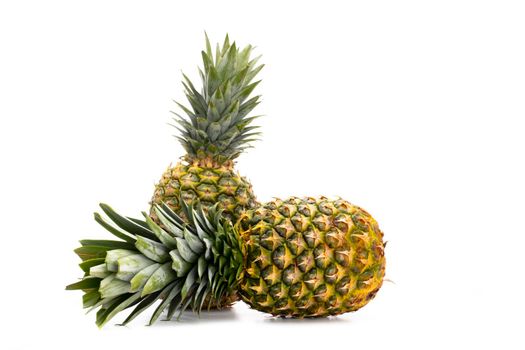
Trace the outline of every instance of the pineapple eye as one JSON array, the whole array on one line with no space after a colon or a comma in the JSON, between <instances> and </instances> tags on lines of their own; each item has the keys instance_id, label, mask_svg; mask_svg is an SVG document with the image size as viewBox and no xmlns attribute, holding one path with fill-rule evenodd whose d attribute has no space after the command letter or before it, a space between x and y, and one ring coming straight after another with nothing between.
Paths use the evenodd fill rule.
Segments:
<instances>
[{"instance_id":1,"label":"pineapple eye","mask_svg":"<svg viewBox=\"0 0 525 350\"><path fill-rule=\"evenodd\" d=\"M334 211L334 209L333 204L332 204L328 201L324 201L320 203L319 202L318 207L320 212L326 215L331 216L333 215Z\"/></svg>"},{"instance_id":2,"label":"pineapple eye","mask_svg":"<svg viewBox=\"0 0 525 350\"><path fill-rule=\"evenodd\" d=\"M272 251L281 243L282 239L272 228L265 228L263 232L260 235L260 239L259 241L261 246L271 251ZM263 229L262 227L261 230Z\"/></svg>"},{"instance_id":3,"label":"pineapple eye","mask_svg":"<svg viewBox=\"0 0 525 350\"><path fill-rule=\"evenodd\" d=\"M319 236L317 232L311 227L304 232L303 231L302 237L303 235L304 240L308 246L308 247L312 249L316 247L320 242Z\"/></svg>"},{"instance_id":4,"label":"pineapple eye","mask_svg":"<svg viewBox=\"0 0 525 350\"><path fill-rule=\"evenodd\" d=\"M281 298L284 295L281 283L276 283L269 288L269 294L273 297L271 298L277 299Z\"/></svg>"},{"instance_id":5,"label":"pineapple eye","mask_svg":"<svg viewBox=\"0 0 525 350\"><path fill-rule=\"evenodd\" d=\"M304 272L308 271L314 267L314 258L313 254L311 250L305 250L296 258L297 262L297 265L300 270L300 271Z\"/></svg>"},{"instance_id":6,"label":"pineapple eye","mask_svg":"<svg viewBox=\"0 0 525 350\"><path fill-rule=\"evenodd\" d=\"M316 266L323 269L326 268L329 262L329 258L325 246L320 244L314 250L314 255Z\"/></svg>"},{"instance_id":7,"label":"pineapple eye","mask_svg":"<svg viewBox=\"0 0 525 350\"><path fill-rule=\"evenodd\" d=\"M344 296L349 293L350 278L347 276L344 277L336 283L335 289L337 293L343 296Z\"/></svg>"},{"instance_id":8,"label":"pineapple eye","mask_svg":"<svg viewBox=\"0 0 525 350\"><path fill-rule=\"evenodd\" d=\"M298 211L303 215L307 217L311 217L311 211L308 205L302 205L298 207Z\"/></svg>"},{"instance_id":9,"label":"pineapple eye","mask_svg":"<svg viewBox=\"0 0 525 350\"><path fill-rule=\"evenodd\" d=\"M316 300L321 301L325 300L326 298L327 289L326 285L320 285L314 292L314 296Z\"/></svg>"},{"instance_id":10,"label":"pineapple eye","mask_svg":"<svg viewBox=\"0 0 525 350\"><path fill-rule=\"evenodd\" d=\"M326 282L332 284L336 283L338 270L335 264L330 264L325 270L324 277Z\"/></svg>"},{"instance_id":11,"label":"pineapple eye","mask_svg":"<svg viewBox=\"0 0 525 350\"><path fill-rule=\"evenodd\" d=\"M350 265L350 251L347 249L339 249L335 251L335 258L336 262L342 266L346 267Z\"/></svg>"},{"instance_id":12,"label":"pineapple eye","mask_svg":"<svg viewBox=\"0 0 525 350\"><path fill-rule=\"evenodd\" d=\"M291 221L295 228L298 232L303 232L306 230L309 225L309 223L307 219L302 216L298 214L295 214L291 219Z\"/></svg>"},{"instance_id":13,"label":"pineapple eye","mask_svg":"<svg viewBox=\"0 0 525 350\"><path fill-rule=\"evenodd\" d=\"M295 283L299 280L299 276L300 274L297 267L294 265L290 265L283 271L282 276L282 277L284 284L289 286Z\"/></svg>"},{"instance_id":14,"label":"pineapple eye","mask_svg":"<svg viewBox=\"0 0 525 350\"><path fill-rule=\"evenodd\" d=\"M283 269L284 268L285 258L285 247L281 245L276 249L273 251L272 256L272 261L279 269Z\"/></svg>"},{"instance_id":15,"label":"pineapple eye","mask_svg":"<svg viewBox=\"0 0 525 350\"><path fill-rule=\"evenodd\" d=\"M337 228L343 232L349 232L349 230L353 225L351 218L346 215L337 215L334 221L334 224Z\"/></svg>"},{"instance_id":16,"label":"pineapple eye","mask_svg":"<svg viewBox=\"0 0 525 350\"><path fill-rule=\"evenodd\" d=\"M288 248L291 252L293 254L296 256L301 254L306 248L306 244L302 238L302 234L296 232L286 240L286 243Z\"/></svg>"},{"instance_id":17,"label":"pineapple eye","mask_svg":"<svg viewBox=\"0 0 525 350\"><path fill-rule=\"evenodd\" d=\"M304 280L303 280L305 284L309 290L314 290L316 287L320 282L318 278L318 272L316 268L315 267L311 269L304 275Z\"/></svg>"},{"instance_id":18,"label":"pineapple eye","mask_svg":"<svg viewBox=\"0 0 525 350\"><path fill-rule=\"evenodd\" d=\"M297 300L301 297L302 297L305 292L303 287L303 283L299 282L294 284L289 288L288 296L293 300Z\"/></svg>"},{"instance_id":19,"label":"pineapple eye","mask_svg":"<svg viewBox=\"0 0 525 350\"><path fill-rule=\"evenodd\" d=\"M286 217L290 217L290 210L288 205L282 205L278 210L280 214Z\"/></svg>"},{"instance_id":20,"label":"pineapple eye","mask_svg":"<svg viewBox=\"0 0 525 350\"><path fill-rule=\"evenodd\" d=\"M331 230L325 234L325 241L327 245L331 248L335 248L343 244L343 238L344 238L342 234L336 230Z\"/></svg>"},{"instance_id":21,"label":"pineapple eye","mask_svg":"<svg viewBox=\"0 0 525 350\"><path fill-rule=\"evenodd\" d=\"M275 301L274 306L275 309L281 311L279 312L284 313L286 314L289 309L288 305L289 303L288 299L287 298L283 298L281 299L277 299L279 300Z\"/></svg>"},{"instance_id":22,"label":"pineapple eye","mask_svg":"<svg viewBox=\"0 0 525 350\"><path fill-rule=\"evenodd\" d=\"M321 230L319 231L325 231L329 229L330 223L329 219L324 215L319 214L315 219L314 217L313 223L317 229Z\"/></svg>"}]
</instances>

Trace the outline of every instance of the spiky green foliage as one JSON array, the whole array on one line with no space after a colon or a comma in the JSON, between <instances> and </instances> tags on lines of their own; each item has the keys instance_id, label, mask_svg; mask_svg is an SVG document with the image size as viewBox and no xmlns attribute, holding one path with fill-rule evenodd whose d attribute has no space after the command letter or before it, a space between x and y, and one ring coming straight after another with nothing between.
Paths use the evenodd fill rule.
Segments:
<instances>
[{"instance_id":1,"label":"spiky green foliage","mask_svg":"<svg viewBox=\"0 0 525 350\"><path fill-rule=\"evenodd\" d=\"M249 143L255 139L259 133L254 131L258 127L249 125L257 116L247 116L258 105L260 96L249 97L260 81L252 81L264 65L256 65L259 57L251 58L253 47L249 45L240 49L226 37L222 46L217 45L214 55L207 35L206 38L206 50L202 51L203 69L198 68L202 82L202 88L200 93L187 76L183 75L183 83L185 90L185 94L190 104L190 109L178 102L177 103L187 116L176 114L175 120L178 124L177 128L181 134L178 138L185 149L189 158L198 159L212 159L220 163L235 158L245 149L249 147Z\"/></svg>"},{"instance_id":2,"label":"spiky green foliage","mask_svg":"<svg viewBox=\"0 0 525 350\"><path fill-rule=\"evenodd\" d=\"M180 315L188 307L197 312L201 310L206 299L220 300L222 296L235 290L235 286L242 271L242 248L233 230L232 224L227 220L220 220L222 214L215 207L209 208L206 216L202 209L183 204L183 209L188 222L186 223L166 205L156 206L154 210L163 227L162 228L144 213L145 221L123 217L105 204L100 205L110 220L105 219L95 212L95 220L119 239L117 240L82 240L80 248L74 250L82 260L80 266L85 275L81 280L66 287L69 290L84 290L83 306L91 310L99 308L95 322L100 328L118 313L128 308L135 307L123 323L125 325L158 300L161 300L150 320L150 324L154 323L164 310L168 310L167 316L169 320L176 314Z\"/></svg>"}]
</instances>

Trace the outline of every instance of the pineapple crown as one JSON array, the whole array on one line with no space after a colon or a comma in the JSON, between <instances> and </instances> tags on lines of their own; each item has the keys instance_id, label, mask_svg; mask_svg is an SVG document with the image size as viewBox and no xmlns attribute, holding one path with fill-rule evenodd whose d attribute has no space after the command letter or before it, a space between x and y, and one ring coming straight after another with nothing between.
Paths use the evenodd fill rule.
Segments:
<instances>
[{"instance_id":1,"label":"pineapple crown","mask_svg":"<svg viewBox=\"0 0 525 350\"><path fill-rule=\"evenodd\" d=\"M234 41L231 45L227 34L221 48L218 43L214 55L207 35L205 35L206 49L202 51L203 69L198 68L203 86L199 93L188 77L183 74L184 91L190 105L190 109L180 103L176 102L187 116L182 116L177 113L173 112L176 116L175 121L178 125L173 125L180 131L180 136L176 136L186 150L188 158L197 160L208 159L221 163L234 159L250 145L260 133L253 131L259 127L249 125L259 116L247 116L259 103L260 96L249 97L260 81L252 81L264 65L256 65L259 57L251 58L253 48L250 44L241 50L236 45Z\"/></svg>"},{"instance_id":2,"label":"pineapple crown","mask_svg":"<svg viewBox=\"0 0 525 350\"><path fill-rule=\"evenodd\" d=\"M119 312L134 306L133 310L122 324L128 323L158 300L162 300L151 317L149 324L153 324L167 308L169 320L177 313L179 317L188 306L195 312L200 312L206 299L212 296L217 302L217 307L222 297L233 292L242 276L242 270L244 249L236 232L230 221L222 218L221 213L215 206L208 209L206 214L200 206L196 209L181 201L184 215L187 219L186 223L166 205L155 206L154 209L163 227L159 226L144 212L145 221L121 216L106 204L99 205L112 222L109 222L96 212L95 220L120 240L80 240L81 246L74 251L83 260L79 265L85 274L81 280L66 287L67 290L84 290L83 307L92 310L100 308L96 316L96 323L100 328Z\"/></svg>"}]
</instances>

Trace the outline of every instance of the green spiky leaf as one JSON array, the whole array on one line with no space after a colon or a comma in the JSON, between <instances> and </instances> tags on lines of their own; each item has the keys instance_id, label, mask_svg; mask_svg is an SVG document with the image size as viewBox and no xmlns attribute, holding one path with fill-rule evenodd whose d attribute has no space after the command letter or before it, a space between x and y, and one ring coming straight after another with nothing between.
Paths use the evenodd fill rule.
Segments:
<instances>
[{"instance_id":1,"label":"green spiky leaf","mask_svg":"<svg viewBox=\"0 0 525 350\"><path fill-rule=\"evenodd\" d=\"M206 213L199 205L197 209L180 200L187 223L170 209L164 206L156 207L158 216L163 218L170 224L161 228L149 218L142 222L126 217L126 224L121 224L119 234L123 235L123 241L107 240L81 240L82 246L75 251L85 260L79 265L85 274L83 279L66 287L69 290L84 290L83 306L92 310L99 309L97 313L97 324L102 327L116 314L129 307L136 306L124 323L128 322L160 298L162 302L152 315L151 323L158 319L163 310L168 309L168 317L172 317L177 311L180 315L187 307L198 313L207 297L219 298L226 293L231 293L240 277L239 272L242 268L243 258L238 236L229 220L223 219L216 206L208 208ZM147 224L147 230L153 234L156 241L138 234L136 226L126 226L130 222L142 227ZM105 207L115 221L124 217ZM134 244L124 239L131 236L135 239Z\"/></svg>"},{"instance_id":2,"label":"green spiky leaf","mask_svg":"<svg viewBox=\"0 0 525 350\"><path fill-rule=\"evenodd\" d=\"M151 276L146 283L144 287L142 292L142 296L145 296L154 292L161 290L176 278L176 273L171 269L171 265L169 262L160 266Z\"/></svg>"},{"instance_id":3,"label":"green spiky leaf","mask_svg":"<svg viewBox=\"0 0 525 350\"><path fill-rule=\"evenodd\" d=\"M169 258L169 252L167 247L162 244L146 238L138 236L136 241L135 246L140 252L153 261L161 263L166 262Z\"/></svg>"},{"instance_id":4,"label":"green spiky leaf","mask_svg":"<svg viewBox=\"0 0 525 350\"><path fill-rule=\"evenodd\" d=\"M206 35L206 49L201 52L203 65L203 69L198 68L202 83L202 93L198 91L187 76L183 74L183 85L185 94L190 105L191 109L177 102L178 107L187 115L176 120L180 126L178 138L187 152L190 158L212 158L219 162L233 159L246 149L252 139L244 139L236 143L224 142L226 134L231 134L230 128L235 127L240 133L251 121L246 114L257 105L251 99L246 101L259 82L252 82L253 78L261 71L264 65L257 65L258 57L250 59L254 47L249 45L241 49L234 43L230 44L227 36L221 48L218 44L214 53Z\"/></svg>"},{"instance_id":5,"label":"green spiky leaf","mask_svg":"<svg viewBox=\"0 0 525 350\"><path fill-rule=\"evenodd\" d=\"M100 278L90 277L86 277L80 281L66 286L66 290L84 290L95 289L99 287L101 279Z\"/></svg>"}]
</instances>

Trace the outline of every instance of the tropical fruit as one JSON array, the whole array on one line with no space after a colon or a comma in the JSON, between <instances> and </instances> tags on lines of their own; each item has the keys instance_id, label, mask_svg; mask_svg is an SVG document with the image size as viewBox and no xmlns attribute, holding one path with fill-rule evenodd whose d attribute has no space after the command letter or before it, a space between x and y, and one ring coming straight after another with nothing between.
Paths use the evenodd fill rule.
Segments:
<instances>
[{"instance_id":1,"label":"tropical fruit","mask_svg":"<svg viewBox=\"0 0 525 350\"><path fill-rule=\"evenodd\" d=\"M113 224L96 214L96 220L121 240L84 240L76 251L83 261L80 265L85 274L82 280L66 288L84 290L84 307L100 308L97 314L97 325L102 326L121 310L135 306L124 325L158 300L162 300L151 317L151 324L166 310L168 319L188 308L198 313L210 298L216 302L238 290L243 300L257 310L284 317L323 317L357 310L369 302L381 287L385 271L383 235L374 219L362 209L342 199L332 200L324 198L291 198L284 200L276 200L244 212L234 226L229 219L223 217L218 205L210 207L205 211L200 205L196 208L181 201L185 221L167 205L154 206L153 210L162 227L145 214L146 222L121 216L106 205L100 205Z\"/></svg>"},{"instance_id":2,"label":"tropical fruit","mask_svg":"<svg viewBox=\"0 0 525 350\"><path fill-rule=\"evenodd\" d=\"M253 49L250 45L240 49L226 37L221 48L218 44L214 55L206 35L206 50L202 51L203 69L199 69L202 86L200 93L187 76L183 75L183 84L190 107L177 103L185 115L175 113L175 126L179 132L178 138L187 153L181 162L167 169L156 186L151 202L152 206L165 203L180 216L184 216L180 199L190 204L198 202L205 208L217 203L224 216L235 221L243 211L256 205L256 199L250 183L234 170L234 160L260 135L255 130L259 127L250 125L257 116L250 116L251 111L258 105L260 96L249 97L260 81L253 80L264 65L257 65L259 57L251 58ZM153 210L150 211L153 220L159 223Z\"/></svg>"},{"instance_id":3,"label":"tropical fruit","mask_svg":"<svg viewBox=\"0 0 525 350\"><path fill-rule=\"evenodd\" d=\"M298 317L312 317L334 315L357 310L369 302L381 287L385 271L383 235L374 219L364 210L342 199L330 200L323 198L297 198L293 197L283 201L277 199L258 208L246 212L240 220L237 227L246 247L244 273L240 288L242 299L255 309L276 315Z\"/></svg>"}]
</instances>

